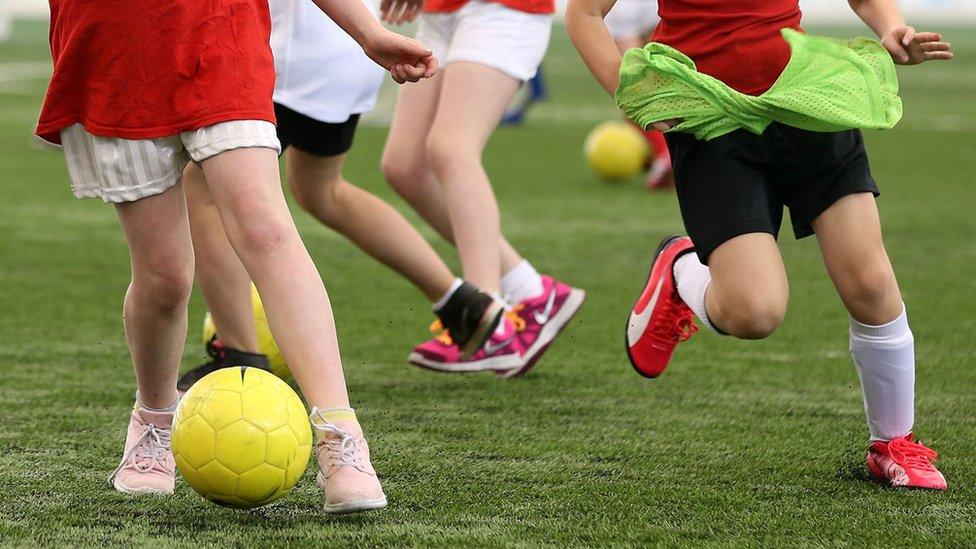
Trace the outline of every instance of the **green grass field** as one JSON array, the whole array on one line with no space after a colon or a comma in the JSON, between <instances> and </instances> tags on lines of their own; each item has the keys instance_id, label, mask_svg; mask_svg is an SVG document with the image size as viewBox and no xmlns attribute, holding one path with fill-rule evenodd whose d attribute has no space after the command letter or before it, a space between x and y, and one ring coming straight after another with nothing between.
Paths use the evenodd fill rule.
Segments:
<instances>
[{"instance_id":1,"label":"green grass field","mask_svg":"<svg viewBox=\"0 0 976 549\"><path fill-rule=\"evenodd\" d=\"M105 479L117 463L134 384L121 327L120 303L129 275L126 249L111 207L72 199L61 154L34 147L30 136L47 78L46 27L39 23L20 23L12 42L0 45L0 536L0 546L341 545L495 546L688 545L970 546L976 542L976 358L976 283L976 175L976 30L947 30L958 60L901 70L906 117L896 130L868 135L888 244L911 314L918 350L917 432L942 454L939 462L951 485L948 494L895 492L868 481L863 460L867 435L856 374L847 351L847 318L827 279L814 240L795 242L785 230L781 241L792 285L792 304L784 328L765 342L743 342L704 333L679 348L675 365L660 380L648 381L632 372L621 344L627 312L645 277L649 255L662 235L682 228L672 193L647 194L638 180L610 186L593 179L580 157L581 142L594 123L614 117L614 109L591 81L559 27L546 63L552 94L523 127L503 129L493 138L485 159L500 198L507 235L537 266L588 290L589 300L573 325L529 377L506 382L489 375L451 376L412 369L404 360L411 346L426 337L431 314L418 291L300 213L297 219L332 295L352 398L365 425L390 502L388 510L343 518L326 516L310 470L294 492L274 506L244 513L211 505L179 482L175 497L134 499L111 491ZM346 175L401 207L377 169L385 128L363 127ZM203 360L196 324L188 336L185 369ZM202 301L195 295L191 318L202 319ZM438 249L456 266L455 253L437 240ZM847 36L866 30L832 30Z\"/></svg>"}]
</instances>

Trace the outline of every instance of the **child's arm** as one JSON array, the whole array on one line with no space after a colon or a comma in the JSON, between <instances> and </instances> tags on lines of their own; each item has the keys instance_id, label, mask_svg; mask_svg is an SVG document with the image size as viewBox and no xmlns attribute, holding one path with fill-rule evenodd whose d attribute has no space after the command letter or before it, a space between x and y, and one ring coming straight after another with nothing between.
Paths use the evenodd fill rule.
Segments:
<instances>
[{"instance_id":1,"label":"child's arm","mask_svg":"<svg viewBox=\"0 0 976 549\"><path fill-rule=\"evenodd\" d=\"M414 82L433 75L437 67L437 62L430 51L414 40L385 29L360 0L311 0L341 28L360 44L369 58L390 72L397 83Z\"/></svg>"},{"instance_id":2,"label":"child's arm","mask_svg":"<svg viewBox=\"0 0 976 549\"><path fill-rule=\"evenodd\" d=\"M619 75L622 57L604 21L606 15L615 4L615 0L570 0L565 17L566 30L584 62L599 83L611 96L615 95L620 79ZM678 123L678 119L653 123L652 128L661 131L666 131Z\"/></svg>"},{"instance_id":3,"label":"child's arm","mask_svg":"<svg viewBox=\"0 0 976 549\"><path fill-rule=\"evenodd\" d=\"M565 17L565 25L569 35L584 62L600 84L610 95L614 95L619 84L619 74L622 57L604 22L604 18L613 6L616 0L570 0Z\"/></svg>"},{"instance_id":4,"label":"child's arm","mask_svg":"<svg viewBox=\"0 0 976 549\"><path fill-rule=\"evenodd\" d=\"M851 7L861 20L866 24L881 38L881 42L890 53L896 63L907 65L917 64L929 60L947 60L953 58L949 43L942 41L941 34L930 32L918 32L912 27L906 25L895 0L848 0Z\"/></svg>"}]
</instances>

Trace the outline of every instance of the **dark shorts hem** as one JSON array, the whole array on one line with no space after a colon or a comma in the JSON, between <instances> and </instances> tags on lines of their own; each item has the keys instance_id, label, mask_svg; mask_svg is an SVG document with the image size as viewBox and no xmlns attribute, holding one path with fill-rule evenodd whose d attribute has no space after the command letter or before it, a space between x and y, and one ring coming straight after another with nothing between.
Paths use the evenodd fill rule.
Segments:
<instances>
[{"instance_id":1,"label":"dark shorts hem","mask_svg":"<svg viewBox=\"0 0 976 549\"><path fill-rule=\"evenodd\" d=\"M752 223L744 223L723 233L705 239L697 240L692 235L692 240L694 244L696 253L703 264L708 266L708 260L711 254L719 247L723 244L739 236L747 234L760 233L769 234L776 238L776 234L771 226L765 222L759 221Z\"/></svg>"},{"instance_id":2,"label":"dark shorts hem","mask_svg":"<svg viewBox=\"0 0 976 549\"><path fill-rule=\"evenodd\" d=\"M276 102L274 106L277 120L277 132L283 151L290 146L314 156L325 157L337 156L347 153L352 145L360 116L359 114L352 114L346 122L332 123L320 121L293 110Z\"/></svg>"}]
</instances>

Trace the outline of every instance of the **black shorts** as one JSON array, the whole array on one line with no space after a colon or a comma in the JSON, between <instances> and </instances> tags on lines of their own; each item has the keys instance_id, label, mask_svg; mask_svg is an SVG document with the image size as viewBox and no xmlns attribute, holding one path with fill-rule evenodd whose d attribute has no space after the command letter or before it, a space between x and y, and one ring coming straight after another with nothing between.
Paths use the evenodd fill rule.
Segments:
<instances>
[{"instance_id":1,"label":"black shorts","mask_svg":"<svg viewBox=\"0 0 976 549\"><path fill-rule=\"evenodd\" d=\"M853 193L869 192L877 196L879 191L871 175L861 132L857 130L828 133L812 132L773 122L761 136L741 129L710 141L701 141L686 133L665 133L672 158L676 188L684 224L700 258L706 264L711 253L724 242L743 234L761 232L777 236L782 222L784 208L788 206L795 236L799 239L813 234L811 222L842 197Z\"/></svg>"},{"instance_id":2,"label":"black shorts","mask_svg":"<svg viewBox=\"0 0 976 549\"><path fill-rule=\"evenodd\" d=\"M327 123L312 118L288 108L275 102L274 106L277 122L277 133L283 151L290 146L310 154L323 157L340 155L348 152L351 147L360 115L354 113L347 121L340 123Z\"/></svg>"}]
</instances>

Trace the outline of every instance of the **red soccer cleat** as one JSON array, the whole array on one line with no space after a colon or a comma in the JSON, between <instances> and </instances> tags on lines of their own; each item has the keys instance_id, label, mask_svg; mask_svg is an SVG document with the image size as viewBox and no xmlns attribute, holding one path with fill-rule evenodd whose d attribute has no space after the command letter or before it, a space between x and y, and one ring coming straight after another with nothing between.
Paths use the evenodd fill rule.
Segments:
<instances>
[{"instance_id":1,"label":"red soccer cleat","mask_svg":"<svg viewBox=\"0 0 976 549\"><path fill-rule=\"evenodd\" d=\"M673 235L664 239L658 247L648 280L629 317L626 332L627 354L635 370L643 376L652 378L660 375L667 367L677 343L686 340L697 331L692 311L681 299L677 292L673 272L673 265L678 257L693 250L692 241L687 236Z\"/></svg>"},{"instance_id":2,"label":"red soccer cleat","mask_svg":"<svg viewBox=\"0 0 976 549\"><path fill-rule=\"evenodd\" d=\"M894 488L909 488L926 489L943 491L947 489L947 483L943 475L933 464L937 457L937 452L914 440L914 434L907 435L887 441L875 441L871 443L867 457L867 464L872 476Z\"/></svg>"}]
</instances>

